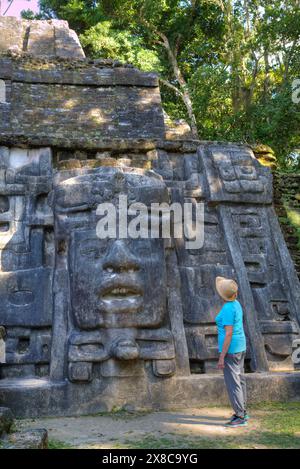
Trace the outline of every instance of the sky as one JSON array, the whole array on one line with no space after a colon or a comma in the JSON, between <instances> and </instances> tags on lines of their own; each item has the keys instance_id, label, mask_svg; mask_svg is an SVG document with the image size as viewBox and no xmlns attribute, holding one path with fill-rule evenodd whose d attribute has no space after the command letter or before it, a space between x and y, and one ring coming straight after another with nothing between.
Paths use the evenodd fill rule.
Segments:
<instances>
[{"instance_id":1,"label":"sky","mask_svg":"<svg viewBox=\"0 0 300 469\"><path fill-rule=\"evenodd\" d=\"M20 17L20 11L30 9L37 13L39 9L38 6L38 0L14 0L12 5L8 11L6 15L7 16L15 16ZM8 0L1 0L2 6L2 14L4 13L7 7L10 3L10 1Z\"/></svg>"}]
</instances>

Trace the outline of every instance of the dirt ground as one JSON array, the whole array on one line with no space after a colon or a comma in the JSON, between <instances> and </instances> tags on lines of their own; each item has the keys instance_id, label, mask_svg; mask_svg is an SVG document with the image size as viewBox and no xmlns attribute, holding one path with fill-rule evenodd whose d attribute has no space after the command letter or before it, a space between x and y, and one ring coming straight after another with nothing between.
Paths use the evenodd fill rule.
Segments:
<instances>
[{"instance_id":1,"label":"dirt ground","mask_svg":"<svg viewBox=\"0 0 300 469\"><path fill-rule=\"evenodd\" d=\"M216 439L231 436L241 432L245 435L258 429L259 423L254 418L250 420L247 427L228 429L224 425L233 412L228 408L205 408L201 409L187 409L179 411L140 413L117 412L113 414L107 414L92 416L57 418L47 418L24 420L18 420L17 425L19 429L46 428L49 434L49 440L58 446L63 445L79 448L88 448L109 449L131 445L130 441L134 442L149 438L154 439L172 438L176 437L192 439L202 437Z\"/></svg>"}]
</instances>

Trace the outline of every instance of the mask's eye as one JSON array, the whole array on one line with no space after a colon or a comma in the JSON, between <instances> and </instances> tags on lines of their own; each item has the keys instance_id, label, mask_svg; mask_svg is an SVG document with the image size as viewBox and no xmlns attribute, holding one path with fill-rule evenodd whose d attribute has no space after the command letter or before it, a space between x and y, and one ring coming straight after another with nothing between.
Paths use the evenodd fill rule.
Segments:
<instances>
[{"instance_id":1,"label":"mask's eye","mask_svg":"<svg viewBox=\"0 0 300 469\"><path fill-rule=\"evenodd\" d=\"M34 299L34 295L32 291L28 290L17 290L19 291L14 291L9 294L8 299L9 303L10 303L16 306L25 306L30 304L33 303Z\"/></svg>"}]
</instances>

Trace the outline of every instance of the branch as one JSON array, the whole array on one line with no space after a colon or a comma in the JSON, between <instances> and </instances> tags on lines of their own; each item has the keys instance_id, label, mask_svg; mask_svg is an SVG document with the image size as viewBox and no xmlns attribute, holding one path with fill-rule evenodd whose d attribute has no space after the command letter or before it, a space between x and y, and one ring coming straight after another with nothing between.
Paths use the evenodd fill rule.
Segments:
<instances>
[{"instance_id":1,"label":"branch","mask_svg":"<svg viewBox=\"0 0 300 469\"><path fill-rule=\"evenodd\" d=\"M162 41L156 40L154 40L153 43L161 46L165 47L165 45Z\"/></svg>"},{"instance_id":2,"label":"branch","mask_svg":"<svg viewBox=\"0 0 300 469\"><path fill-rule=\"evenodd\" d=\"M182 40L182 35L179 33L177 36L175 44L174 54L176 58L178 55L179 49L181 38Z\"/></svg>"},{"instance_id":3,"label":"branch","mask_svg":"<svg viewBox=\"0 0 300 469\"><path fill-rule=\"evenodd\" d=\"M154 40L153 42L157 44L161 45L168 49L170 47L168 39L165 34L159 31L150 23L145 19L142 13L142 8L139 15L140 22L146 26L150 31L158 36L163 40L161 41Z\"/></svg>"},{"instance_id":4,"label":"branch","mask_svg":"<svg viewBox=\"0 0 300 469\"><path fill-rule=\"evenodd\" d=\"M3 15L4 17L12 5L14 1L15 0L11 0L11 1L6 10L4 11Z\"/></svg>"},{"instance_id":5,"label":"branch","mask_svg":"<svg viewBox=\"0 0 300 469\"><path fill-rule=\"evenodd\" d=\"M174 91L175 91L176 94L182 98L183 98L183 94L177 87L173 85L169 82L168 81L161 78L159 78L159 80L162 84L171 89Z\"/></svg>"},{"instance_id":6,"label":"branch","mask_svg":"<svg viewBox=\"0 0 300 469\"><path fill-rule=\"evenodd\" d=\"M166 49L171 50L170 44L168 38L164 33L160 31L155 29L156 30L153 30L162 40Z\"/></svg>"},{"instance_id":7,"label":"branch","mask_svg":"<svg viewBox=\"0 0 300 469\"><path fill-rule=\"evenodd\" d=\"M287 78L289 70L291 59L292 57L298 41L298 37L296 37L293 42L291 47L289 50L285 50L284 67L285 65L285 75Z\"/></svg>"},{"instance_id":8,"label":"branch","mask_svg":"<svg viewBox=\"0 0 300 469\"><path fill-rule=\"evenodd\" d=\"M149 30L156 33L157 35L157 32L151 23L148 22L143 15L143 10L145 5L144 4L141 8L138 16L141 23L145 25Z\"/></svg>"},{"instance_id":9,"label":"branch","mask_svg":"<svg viewBox=\"0 0 300 469\"><path fill-rule=\"evenodd\" d=\"M254 70L252 72L252 78L251 82L250 87L251 92L253 92L256 83L256 79L258 74L259 68L259 64L260 58L257 59L254 54L253 54L255 58L255 63Z\"/></svg>"},{"instance_id":10,"label":"branch","mask_svg":"<svg viewBox=\"0 0 300 469\"><path fill-rule=\"evenodd\" d=\"M219 6L222 12L225 12L225 6L223 1L221 0L216 0L216 2L214 2L218 5L216 6Z\"/></svg>"}]
</instances>

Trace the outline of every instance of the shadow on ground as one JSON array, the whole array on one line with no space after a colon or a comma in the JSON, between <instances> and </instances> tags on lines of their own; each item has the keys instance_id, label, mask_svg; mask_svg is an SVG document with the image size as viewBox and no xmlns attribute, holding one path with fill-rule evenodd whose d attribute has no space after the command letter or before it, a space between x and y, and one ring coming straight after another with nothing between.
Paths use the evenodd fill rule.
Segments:
<instances>
[{"instance_id":1,"label":"shadow on ground","mask_svg":"<svg viewBox=\"0 0 300 469\"><path fill-rule=\"evenodd\" d=\"M89 448L99 449L128 448L144 448L148 449L165 448L189 448L193 449L204 448L300 448L300 403L291 404L271 404L261 405L250 409L251 417L247 427L228 429L224 425L231 415L231 409L222 407L194 409L188 409L179 411L140 413L118 412L93 416L58 418L49 418L26 420L18 420L18 426L22 429L33 428L37 426L46 428L49 432L50 448Z\"/></svg>"}]
</instances>

